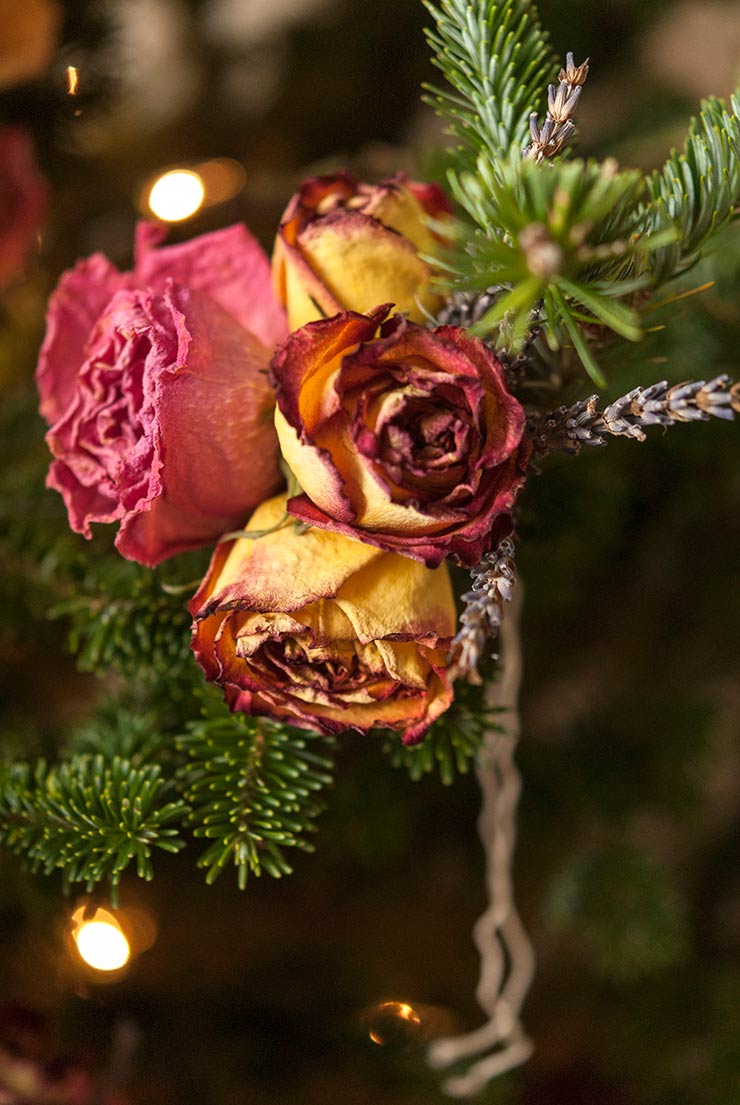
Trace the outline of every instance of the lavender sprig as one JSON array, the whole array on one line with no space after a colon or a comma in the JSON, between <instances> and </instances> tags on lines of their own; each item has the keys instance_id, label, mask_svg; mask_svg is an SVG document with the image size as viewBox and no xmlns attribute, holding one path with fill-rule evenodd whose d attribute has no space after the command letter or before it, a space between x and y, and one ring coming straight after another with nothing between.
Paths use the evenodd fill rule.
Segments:
<instances>
[{"instance_id":1,"label":"lavender sprig","mask_svg":"<svg viewBox=\"0 0 740 1105\"><path fill-rule=\"evenodd\" d=\"M484 556L476 567L471 570L472 590L461 596L466 606L460 617L460 629L452 643L452 662L450 666L450 679L465 678L469 683L481 684L481 678L477 670L488 638L497 635L504 616L504 603L511 599L516 580L516 576L513 558L515 549L514 541L510 536L503 539L495 549Z\"/></svg>"},{"instance_id":2,"label":"lavender sprig","mask_svg":"<svg viewBox=\"0 0 740 1105\"><path fill-rule=\"evenodd\" d=\"M599 410L599 396L593 395L568 407L564 406L530 421L529 434L536 451L541 455L550 452L579 453L584 445L604 446L609 436L625 436L641 441L646 439L645 429L655 425L663 426L694 421L706 421L713 417L731 420L740 412L740 383L734 383L728 375L722 374L709 381L695 381L670 386L665 380L646 387L635 388L603 409Z\"/></svg>"},{"instance_id":3,"label":"lavender sprig","mask_svg":"<svg viewBox=\"0 0 740 1105\"><path fill-rule=\"evenodd\" d=\"M569 52L566 56L566 68L560 70L558 88L551 84L548 88L548 110L543 123L540 127L536 112L530 115L530 130L532 141L524 150L524 156L539 162L556 155L571 139L575 132L575 124L571 121L581 95L581 89L587 78L589 66L589 58L577 67L574 63L573 54Z\"/></svg>"}]
</instances>

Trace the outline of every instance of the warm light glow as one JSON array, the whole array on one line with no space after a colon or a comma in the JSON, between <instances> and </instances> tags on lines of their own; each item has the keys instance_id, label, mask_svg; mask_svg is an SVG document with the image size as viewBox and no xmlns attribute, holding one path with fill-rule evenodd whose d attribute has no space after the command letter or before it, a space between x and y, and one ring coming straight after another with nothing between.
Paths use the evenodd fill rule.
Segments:
<instances>
[{"instance_id":1,"label":"warm light glow","mask_svg":"<svg viewBox=\"0 0 740 1105\"><path fill-rule=\"evenodd\" d=\"M130 946L114 915L103 909L97 909L90 919L84 920L84 908L79 908L71 918L75 927L72 934L81 958L90 966L99 971L115 971L123 967L130 959Z\"/></svg>"},{"instance_id":2,"label":"warm light glow","mask_svg":"<svg viewBox=\"0 0 740 1105\"><path fill-rule=\"evenodd\" d=\"M202 180L205 192L205 205L210 206L226 202L243 190L246 180L246 172L241 164L231 158L215 158L195 165L195 170Z\"/></svg>"},{"instance_id":3,"label":"warm light glow","mask_svg":"<svg viewBox=\"0 0 740 1105\"><path fill-rule=\"evenodd\" d=\"M67 80L67 93L72 96L76 95L78 90L79 78L78 70L75 66L69 65L66 70Z\"/></svg>"},{"instance_id":4,"label":"warm light glow","mask_svg":"<svg viewBox=\"0 0 740 1105\"><path fill-rule=\"evenodd\" d=\"M382 1047L398 1037L399 1022L405 1022L408 1027L415 1029L420 1025L421 1020L415 1009L407 1003L390 1001L381 1003L371 1013L368 1019L375 1021L368 1033L370 1039Z\"/></svg>"},{"instance_id":5,"label":"warm light glow","mask_svg":"<svg viewBox=\"0 0 740 1105\"><path fill-rule=\"evenodd\" d=\"M149 208L158 218L168 222L177 222L188 218L197 212L204 202L205 190L203 182L199 174L189 170L172 170L165 173L157 179L151 188L148 199Z\"/></svg>"}]
</instances>

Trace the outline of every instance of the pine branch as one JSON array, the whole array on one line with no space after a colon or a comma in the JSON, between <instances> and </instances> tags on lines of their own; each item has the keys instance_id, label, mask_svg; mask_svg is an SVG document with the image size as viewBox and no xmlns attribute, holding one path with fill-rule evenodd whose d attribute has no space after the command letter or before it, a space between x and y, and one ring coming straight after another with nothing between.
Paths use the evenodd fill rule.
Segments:
<instances>
[{"instance_id":1,"label":"pine branch","mask_svg":"<svg viewBox=\"0 0 740 1105\"><path fill-rule=\"evenodd\" d=\"M99 755L109 762L115 757L129 761L134 767L156 764L169 769L178 759L174 746L173 719L166 716L169 712L169 700L161 701L163 688L159 688L154 704L133 688L124 688L122 692L99 703L93 715L87 718L69 734L63 749L63 756ZM184 722L178 717L176 723L178 732Z\"/></svg>"},{"instance_id":2,"label":"pine branch","mask_svg":"<svg viewBox=\"0 0 740 1105\"><path fill-rule=\"evenodd\" d=\"M293 871L282 851L289 847L309 852L315 849L305 834L315 831L315 820L325 807L317 795L332 782L334 739L308 731L294 729L271 721L229 713L221 704L214 704L203 719L189 724L187 734L180 737L177 744L191 759L181 772L181 783L185 798L193 808L190 820L196 826L193 835L213 841L200 858L199 865L208 869L207 880L211 884L231 861L237 869L238 885L244 889L250 872L258 876L264 871L276 878Z\"/></svg>"},{"instance_id":3,"label":"pine branch","mask_svg":"<svg viewBox=\"0 0 740 1105\"><path fill-rule=\"evenodd\" d=\"M629 340L638 340L642 333L640 317L626 299L649 281L647 275L627 275L629 267L636 268L635 254L660 242L636 236L636 213L645 185L639 171L619 171L614 163L576 160L543 164L522 159L488 165L479 160L478 174L464 174L453 182L456 198L478 224L478 230L459 222L455 251L443 260L451 287L474 293L503 285L505 289L472 328L481 337L494 336L497 347L516 355L526 343L534 325L539 325L551 351L572 344L593 380L603 386L603 379L582 332L585 326L607 327Z\"/></svg>"},{"instance_id":4,"label":"pine branch","mask_svg":"<svg viewBox=\"0 0 740 1105\"><path fill-rule=\"evenodd\" d=\"M720 99L710 98L702 103L699 118L692 120L682 153L672 151L663 168L648 179L650 201L641 211L642 233L651 236L673 230L673 239L646 258L652 282L657 285L669 280L692 265L713 235L740 213L740 89L731 97L730 108Z\"/></svg>"},{"instance_id":5,"label":"pine branch","mask_svg":"<svg viewBox=\"0 0 740 1105\"><path fill-rule=\"evenodd\" d=\"M157 765L135 767L130 761L116 757L107 763L102 756L80 756L49 768L42 760L33 768L26 764L15 764L0 768L0 844L24 858L33 871L40 870L47 874L60 869L66 886L80 882L89 890L104 879L109 879L113 898L123 872L134 862L139 877L149 880L153 877L151 858L153 847L175 853L185 846L171 822L182 819L187 811L183 801L166 801L170 788Z\"/></svg>"},{"instance_id":6,"label":"pine branch","mask_svg":"<svg viewBox=\"0 0 740 1105\"><path fill-rule=\"evenodd\" d=\"M485 700L483 683L476 685L460 683L456 689L454 702L448 711L433 724L423 742L411 747L403 746L397 733L383 732L383 749L389 756L393 766L406 768L412 781L418 781L425 775L437 770L443 785L451 785L458 774L467 774L474 762L486 733L495 727L495 713Z\"/></svg>"},{"instance_id":7,"label":"pine branch","mask_svg":"<svg viewBox=\"0 0 740 1105\"><path fill-rule=\"evenodd\" d=\"M81 580L69 590L73 592L49 610L49 617L70 619L69 648L77 657L78 666L84 671L106 673L112 666L127 676L166 676L169 681L193 664L189 644L190 618L184 596L164 591L159 574L114 555L100 563L91 565Z\"/></svg>"},{"instance_id":8,"label":"pine branch","mask_svg":"<svg viewBox=\"0 0 740 1105\"><path fill-rule=\"evenodd\" d=\"M462 679L478 685L481 681L478 671L486 641L491 637L497 636L504 616L504 603L510 601L516 581L516 576L513 559L515 548L513 540L508 536L492 551L484 556L479 563L471 572L472 590L462 595L466 607L460 617L461 627L452 644L451 679Z\"/></svg>"},{"instance_id":9,"label":"pine branch","mask_svg":"<svg viewBox=\"0 0 740 1105\"><path fill-rule=\"evenodd\" d=\"M453 152L456 170L473 169L479 154L484 151L491 158L503 157L513 148L523 146L528 132L530 115L541 95L541 89L556 65L547 35L540 26L537 10L530 0L442 0L438 3L423 0L436 25L425 33L433 54L433 62L442 72L452 90L428 86L427 102L447 121L447 131L459 144Z\"/></svg>"},{"instance_id":10,"label":"pine branch","mask_svg":"<svg viewBox=\"0 0 740 1105\"><path fill-rule=\"evenodd\" d=\"M706 421L713 417L731 420L740 412L740 383L733 383L729 376L721 375L709 381L697 381L670 386L665 380L645 388L638 387L599 410L599 396L594 395L569 407L564 406L534 419L530 424L528 432L537 453L543 455L550 452L579 453L584 445L604 446L609 436L630 437L641 441L645 440L645 429L658 425L665 427L679 423Z\"/></svg>"}]
</instances>

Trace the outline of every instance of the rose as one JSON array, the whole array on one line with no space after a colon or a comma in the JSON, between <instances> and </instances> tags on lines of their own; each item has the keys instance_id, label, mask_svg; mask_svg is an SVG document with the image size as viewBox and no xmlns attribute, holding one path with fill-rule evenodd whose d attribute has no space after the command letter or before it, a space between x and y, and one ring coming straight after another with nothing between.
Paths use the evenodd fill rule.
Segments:
<instances>
[{"instance_id":1,"label":"rose","mask_svg":"<svg viewBox=\"0 0 740 1105\"><path fill-rule=\"evenodd\" d=\"M269 716L329 734L352 728L363 732L377 726L404 731L404 743L412 744L422 739L432 722L451 705L452 691L446 672L450 641L455 631L455 608L446 566L433 571L417 563L316 528L301 534L289 523L257 539L241 539L218 546L206 576L189 607L194 617L193 650L208 679L221 685L231 710ZM262 503L248 524L250 530L269 530L284 518L285 496Z\"/></svg>"},{"instance_id":2,"label":"rose","mask_svg":"<svg viewBox=\"0 0 740 1105\"><path fill-rule=\"evenodd\" d=\"M22 266L46 210L48 197L48 187L35 162L33 147L29 134L20 127L1 127L0 132L0 288L5 286Z\"/></svg>"},{"instance_id":3,"label":"rose","mask_svg":"<svg viewBox=\"0 0 740 1105\"><path fill-rule=\"evenodd\" d=\"M393 301L399 310L419 322L437 310L443 300L431 289L432 270L419 254L431 255L439 251L440 239L429 227L430 219L445 219L452 211L439 186L411 181L402 172L374 187L360 184L346 172L305 181L286 209L274 247L273 272L278 297L287 309L291 331L313 320L345 310L368 311L381 302Z\"/></svg>"},{"instance_id":4,"label":"rose","mask_svg":"<svg viewBox=\"0 0 740 1105\"><path fill-rule=\"evenodd\" d=\"M152 249L157 230L140 230L135 271L122 274L98 254L63 276L51 300L38 373L42 411L52 423L46 439L54 456L47 483L62 493L72 528L90 538L90 522L121 522L115 545L124 556L152 566L171 555L207 543L242 522L256 504L280 487L277 441L271 423L272 394L265 374L272 345L285 334L285 319L270 290L268 259L244 228L238 226L165 249Z\"/></svg>"},{"instance_id":5,"label":"rose","mask_svg":"<svg viewBox=\"0 0 740 1105\"><path fill-rule=\"evenodd\" d=\"M87 356L86 346L92 331L115 293L124 288L139 288L162 294L170 281L206 294L239 324L270 350L288 333L285 313L276 301L271 288L269 262L260 246L243 225L239 224L172 246L156 248L166 232L156 224L141 222L136 231L134 270L122 273L102 253L94 254L63 274L49 301L46 333L40 354L37 377L41 400L41 413L51 423L62 414L74 395L78 373Z\"/></svg>"},{"instance_id":6,"label":"rose","mask_svg":"<svg viewBox=\"0 0 740 1105\"><path fill-rule=\"evenodd\" d=\"M397 316L384 323L387 304L366 315L348 313L307 325L290 336L275 356L271 368L277 392L276 426L284 457L304 492L288 503L291 514L309 524L324 527L436 566L449 554L470 567L509 529L508 516L523 478L530 448L522 439L526 416L519 402L508 392L503 367L488 347L459 328L446 325L431 331Z\"/></svg>"}]
</instances>

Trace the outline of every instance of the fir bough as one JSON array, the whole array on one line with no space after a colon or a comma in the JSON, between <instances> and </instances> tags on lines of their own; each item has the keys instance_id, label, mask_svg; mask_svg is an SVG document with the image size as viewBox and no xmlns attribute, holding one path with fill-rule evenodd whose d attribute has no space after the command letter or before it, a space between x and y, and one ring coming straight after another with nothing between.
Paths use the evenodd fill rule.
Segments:
<instances>
[{"instance_id":1,"label":"fir bough","mask_svg":"<svg viewBox=\"0 0 740 1105\"><path fill-rule=\"evenodd\" d=\"M116 890L124 871L133 863L138 876L149 881L153 876L152 851L156 848L175 853L185 846L173 822L182 820L187 809L182 801L172 798L172 788L157 765L137 766L118 756L107 762L102 755L80 755L51 767L41 760L34 767L21 763L0 767L0 843L23 858L33 871L60 871L66 887L82 882L88 891L107 878L115 904Z\"/></svg>"},{"instance_id":2,"label":"fir bough","mask_svg":"<svg viewBox=\"0 0 740 1105\"><path fill-rule=\"evenodd\" d=\"M68 595L50 609L49 617L68 619L70 649L76 656L78 665L82 671L104 672L113 667L128 676L162 676L170 679L192 663L189 641L190 618L185 595L164 590L159 574L112 554L109 559L91 568Z\"/></svg>"},{"instance_id":3,"label":"fir bough","mask_svg":"<svg viewBox=\"0 0 740 1105\"><path fill-rule=\"evenodd\" d=\"M497 712L486 703L484 686L457 683L454 701L449 710L435 722L422 743L409 747L403 745L398 733L383 731L383 748L394 767L406 769L411 779L417 781L427 774L437 771L443 785L451 785L458 775L467 774L475 760L486 733L497 726Z\"/></svg>"},{"instance_id":4,"label":"fir bough","mask_svg":"<svg viewBox=\"0 0 740 1105\"><path fill-rule=\"evenodd\" d=\"M528 134L531 114L541 99L543 85L557 65L547 35L540 24L536 7L528 0L443 0L438 4L425 0L425 5L436 25L426 31L426 38L433 52L432 61L441 71L451 88L428 87L427 100L446 121L447 131L458 143L454 151L455 169L473 168L481 151L495 158L513 146L522 147Z\"/></svg>"},{"instance_id":5,"label":"fir bough","mask_svg":"<svg viewBox=\"0 0 740 1105\"><path fill-rule=\"evenodd\" d=\"M641 213L644 235L651 236L669 230L674 230L673 240L654 252L649 260L652 282L657 285L669 280L693 264L714 233L740 214L740 89L731 97L729 107L722 100L712 97L703 102L698 118L692 120L682 153L672 150L662 169L648 178L649 202Z\"/></svg>"},{"instance_id":6,"label":"fir bough","mask_svg":"<svg viewBox=\"0 0 740 1105\"><path fill-rule=\"evenodd\" d=\"M211 842L199 860L199 865L208 869L207 882L212 883L229 863L236 867L239 887L245 889L250 872L258 877L263 871L276 878L293 871L283 851L292 847L310 853L315 847L307 837L316 830L315 821L325 807L320 793L332 783L334 739L308 731L295 729L266 719L230 713L223 705L209 700L204 718L190 723L176 744L189 757L180 777L183 793L192 810L189 818L195 836Z\"/></svg>"}]
</instances>

